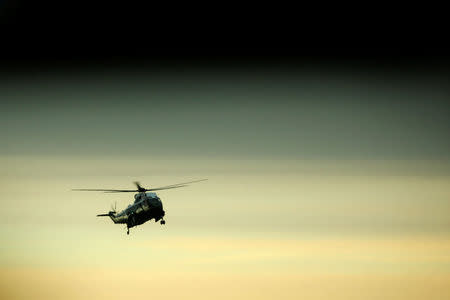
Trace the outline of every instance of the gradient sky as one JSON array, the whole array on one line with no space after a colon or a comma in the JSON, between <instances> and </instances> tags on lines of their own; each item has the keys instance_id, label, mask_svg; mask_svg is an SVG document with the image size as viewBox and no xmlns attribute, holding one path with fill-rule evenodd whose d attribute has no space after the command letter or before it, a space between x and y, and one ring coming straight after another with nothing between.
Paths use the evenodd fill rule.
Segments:
<instances>
[{"instance_id":1,"label":"gradient sky","mask_svg":"<svg viewBox=\"0 0 450 300\"><path fill-rule=\"evenodd\" d=\"M440 299L450 297L450 141L448 137L450 112L448 75L437 72L384 72L362 69L284 68L232 69L180 69L167 70L127 69L112 71L71 72L67 71L14 74L0 83L0 223L0 298L66 299L144 297L214 299L299 299ZM71 188L131 188L135 179L148 188L202 178L210 179L181 189L160 192L167 215L165 227L151 222L136 228L127 237L125 228L94 216L107 211L114 202L120 210L132 200L132 194L74 193Z\"/></svg>"},{"instance_id":2,"label":"gradient sky","mask_svg":"<svg viewBox=\"0 0 450 300\"><path fill-rule=\"evenodd\" d=\"M1 125L2 153L27 154L143 155L200 156L254 158L280 157L303 158L395 159L448 158L450 143L448 137L449 125L448 116L450 112L448 82L443 75L426 73L399 74L356 71L310 69L296 71L276 68L250 71L231 69L225 72L214 69L139 72L135 70L113 72L109 71L37 74L32 73L3 80L0 89L2 97Z\"/></svg>"}]
</instances>

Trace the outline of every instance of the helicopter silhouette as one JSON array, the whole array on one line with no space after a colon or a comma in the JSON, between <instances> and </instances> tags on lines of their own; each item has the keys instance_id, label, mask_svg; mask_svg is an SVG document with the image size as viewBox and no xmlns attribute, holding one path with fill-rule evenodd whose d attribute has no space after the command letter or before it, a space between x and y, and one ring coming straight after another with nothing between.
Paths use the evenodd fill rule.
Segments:
<instances>
[{"instance_id":1,"label":"helicopter silhouette","mask_svg":"<svg viewBox=\"0 0 450 300\"><path fill-rule=\"evenodd\" d=\"M115 224L127 224L127 234L129 234L129 229L142 224L152 219L156 222L160 221L161 226L165 224L164 218L165 214L161 200L154 191L178 188L187 186L188 184L207 180L208 179L202 179L193 181L181 183L160 187L147 189L142 187L138 182L134 182L137 188L136 190L97 189L71 189L74 191L97 191L109 193L132 192L138 192L134 196L134 203L129 204L127 208L120 212L116 211L115 206L112 210L105 214L98 214L97 217L109 216Z\"/></svg>"}]
</instances>

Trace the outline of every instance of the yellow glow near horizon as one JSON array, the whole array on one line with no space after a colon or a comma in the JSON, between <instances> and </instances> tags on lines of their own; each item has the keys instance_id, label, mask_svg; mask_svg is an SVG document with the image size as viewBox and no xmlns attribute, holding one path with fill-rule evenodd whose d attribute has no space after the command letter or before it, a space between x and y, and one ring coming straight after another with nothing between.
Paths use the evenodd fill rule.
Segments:
<instances>
[{"instance_id":1,"label":"yellow glow near horizon","mask_svg":"<svg viewBox=\"0 0 450 300\"><path fill-rule=\"evenodd\" d=\"M0 250L0 299L121 299L125 297L155 297L169 299L382 299L405 299L448 298L450 294L450 181L445 163L349 161L341 162L305 161L241 161L223 160L170 162L154 160L123 161L112 158L90 159L75 157L58 158L2 157L5 168L0 171L0 213L2 246ZM110 220L96 218L95 214L109 209L109 205L117 200L119 209L129 203L133 194L115 195L70 192L70 188L125 188L137 179L144 185L156 186L208 177L208 182L197 183L183 190L160 192L167 212L166 227L150 222L132 230L128 237L123 227L112 224ZM150 176L142 176L142 164L155 172Z\"/></svg>"}]
</instances>

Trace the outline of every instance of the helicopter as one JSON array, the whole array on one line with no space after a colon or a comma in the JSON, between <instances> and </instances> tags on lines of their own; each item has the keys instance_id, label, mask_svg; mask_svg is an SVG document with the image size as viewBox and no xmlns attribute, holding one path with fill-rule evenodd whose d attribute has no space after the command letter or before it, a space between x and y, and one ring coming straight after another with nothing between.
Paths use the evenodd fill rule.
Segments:
<instances>
[{"instance_id":1,"label":"helicopter","mask_svg":"<svg viewBox=\"0 0 450 300\"><path fill-rule=\"evenodd\" d=\"M129 204L127 208L120 212L117 212L115 207L107 213L103 214L98 214L97 217L110 217L115 224L126 224L127 228L127 236L129 233L129 229L142 224L152 219L156 222L160 221L161 226L165 224L164 218L165 214L161 200L154 191L178 188L187 186L188 184L207 180L208 179L202 179L193 181L181 183L160 187L147 189L142 187L139 182L134 182L137 188L136 190L97 189L72 189L72 191L96 191L108 193L133 192L137 192L134 196L134 203Z\"/></svg>"}]
</instances>

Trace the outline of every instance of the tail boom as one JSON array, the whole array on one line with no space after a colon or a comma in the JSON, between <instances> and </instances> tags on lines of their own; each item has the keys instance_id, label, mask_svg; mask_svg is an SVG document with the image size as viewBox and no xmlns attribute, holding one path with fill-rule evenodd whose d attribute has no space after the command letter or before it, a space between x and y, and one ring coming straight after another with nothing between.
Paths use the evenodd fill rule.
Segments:
<instances>
[{"instance_id":1,"label":"tail boom","mask_svg":"<svg viewBox=\"0 0 450 300\"><path fill-rule=\"evenodd\" d=\"M115 215L114 212L110 212L107 214L98 214L97 217L103 217L107 216L105 217L109 216L114 223L117 223L117 220Z\"/></svg>"}]
</instances>

